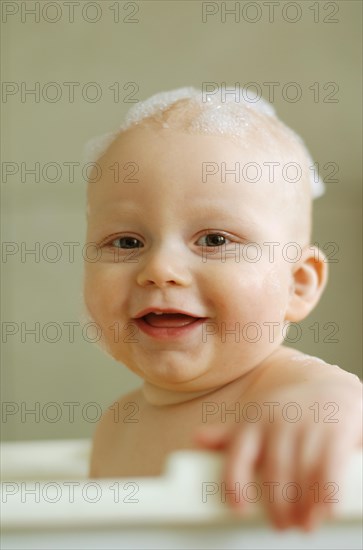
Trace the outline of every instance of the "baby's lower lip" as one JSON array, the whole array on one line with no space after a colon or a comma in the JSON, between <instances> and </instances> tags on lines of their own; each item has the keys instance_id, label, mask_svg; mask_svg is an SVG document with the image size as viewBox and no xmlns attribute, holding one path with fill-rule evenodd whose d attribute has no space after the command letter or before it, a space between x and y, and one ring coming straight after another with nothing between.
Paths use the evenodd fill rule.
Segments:
<instances>
[{"instance_id":1,"label":"baby's lower lip","mask_svg":"<svg viewBox=\"0 0 363 550\"><path fill-rule=\"evenodd\" d=\"M147 316L135 319L133 321L142 332L153 338L160 340L166 340L178 338L188 335L199 327L207 318L196 318L188 316L177 315L173 316L167 316L166 314L164 319L160 315L160 320L155 317L148 322L146 318Z\"/></svg>"}]
</instances>

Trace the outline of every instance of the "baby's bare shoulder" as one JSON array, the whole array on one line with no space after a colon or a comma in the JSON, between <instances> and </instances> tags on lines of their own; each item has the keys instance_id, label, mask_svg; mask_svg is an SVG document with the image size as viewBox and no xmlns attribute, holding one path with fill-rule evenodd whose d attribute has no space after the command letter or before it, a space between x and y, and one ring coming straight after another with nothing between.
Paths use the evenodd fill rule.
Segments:
<instances>
[{"instance_id":1,"label":"baby's bare shoulder","mask_svg":"<svg viewBox=\"0 0 363 550\"><path fill-rule=\"evenodd\" d=\"M249 390L255 393L279 391L292 386L315 385L324 384L328 382L339 386L341 382L345 383L351 381L355 383L355 376L345 371L336 365L329 364L320 358L312 356L285 346L282 346L261 362L256 370L251 384Z\"/></svg>"}]
</instances>

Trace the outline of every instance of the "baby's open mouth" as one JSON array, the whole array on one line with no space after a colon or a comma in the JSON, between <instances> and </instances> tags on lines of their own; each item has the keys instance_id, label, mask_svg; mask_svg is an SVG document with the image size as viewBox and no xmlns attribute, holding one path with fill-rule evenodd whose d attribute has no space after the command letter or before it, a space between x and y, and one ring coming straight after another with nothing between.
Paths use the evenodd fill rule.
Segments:
<instances>
[{"instance_id":1,"label":"baby's open mouth","mask_svg":"<svg viewBox=\"0 0 363 550\"><path fill-rule=\"evenodd\" d=\"M153 313L151 312L141 318L149 325L154 327L161 328L169 328L182 327L198 321L199 319L198 317L194 317L186 314L178 313Z\"/></svg>"}]
</instances>

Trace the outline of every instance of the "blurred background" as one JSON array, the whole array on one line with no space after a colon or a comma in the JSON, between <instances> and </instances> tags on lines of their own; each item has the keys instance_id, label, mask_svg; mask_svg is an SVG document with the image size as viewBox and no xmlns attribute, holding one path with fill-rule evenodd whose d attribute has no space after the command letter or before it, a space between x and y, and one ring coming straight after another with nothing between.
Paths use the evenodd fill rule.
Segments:
<instances>
[{"instance_id":1,"label":"blurred background","mask_svg":"<svg viewBox=\"0 0 363 550\"><path fill-rule=\"evenodd\" d=\"M301 338L293 346L361 376L362 359L361 272L361 146L362 39L360 1L247 2L153 1L117 2L80 2L2 2L2 248L2 436L4 440L90 437L101 412L117 397L141 384L138 378L92 344L96 334L82 323L82 249L85 236L85 178L82 147L89 138L117 128L130 105L159 91L186 86L200 87L207 82L230 87L250 85L251 92L260 93L273 103L281 119L303 137L326 183L326 194L315 202L313 239L330 257L330 281L321 301L310 317L301 324Z\"/></svg>"}]
</instances>

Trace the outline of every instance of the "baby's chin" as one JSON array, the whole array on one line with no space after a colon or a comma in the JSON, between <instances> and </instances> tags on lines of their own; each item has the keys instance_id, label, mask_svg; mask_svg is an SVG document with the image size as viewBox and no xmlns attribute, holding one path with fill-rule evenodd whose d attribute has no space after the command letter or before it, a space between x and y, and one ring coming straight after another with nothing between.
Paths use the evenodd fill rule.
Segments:
<instances>
[{"instance_id":1,"label":"baby's chin","mask_svg":"<svg viewBox=\"0 0 363 550\"><path fill-rule=\"evenodd\" d=\"M141 390L147 402L152 405L168 405L185 403L204 396L208 396L207 401L214 398L218 400L223 394L224 398L231 392L234 395L237 389L239 393L243 392L245 388L249 387L253 380L254 375L259 370L252 367L247 370L238 369L232 372L226 368L220 369L216 372L212 370L204 372L196 376L195 372L191 373L190 369L171 369L164 373L158 372L142 376L144 383Z\"/></svg>"},{"instance_id":2,"label":"baby's chin","mask_svg":"<svg viewBox=\"0 0 363 550\"><path fill-rule=\"evenodd\" d=\"M175 357L175 351L169 354L164 352L155 364L151 361L146 364L139 362L133 365L128 362L126 358L121 362L146 382L166 390L185 392L190 391L206 391L213 385L208 381L209 377L208 366L202 365L197 365L195 362L180 358Z\"/></svg>"},{"instance_id":3,"label":"baby's chin","mask_svg":"<svg viewBox=\"0 0 363 550\"><path fill-rule=\"evenodd\" d=\"M232 361L229 369L227 364L220 368L221 362L220 360L217 365L216 361L189 361L184 357L176 357L174 351L166 355L164 351L160 356L159 360L154 363L150 361L145 363L138 361L133 365L125 358L119 358L118 360L127 366L130 370L143 379L145 384L159 388L160 390L184 393L192 392L195 393L207 393L221 388L248 375L261 360L244 362L242 357L236 366L236 361Z\"/></svg>"}]
</instances>

